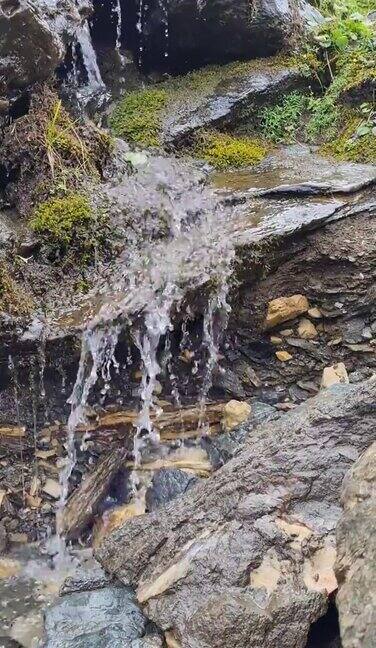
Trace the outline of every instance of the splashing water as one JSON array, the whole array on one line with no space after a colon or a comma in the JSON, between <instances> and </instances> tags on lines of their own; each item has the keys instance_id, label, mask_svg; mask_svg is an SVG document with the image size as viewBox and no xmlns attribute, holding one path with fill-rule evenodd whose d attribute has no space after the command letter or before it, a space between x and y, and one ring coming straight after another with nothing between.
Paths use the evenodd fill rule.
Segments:
<instances>
[{"instance_id":1,"label":"splashing water","mask_svg":"<svg viewBox=\"0 0 376 648\"><path fill-rule=\"evenodd\" d=\"M115 351L118 340L119 330L117 326L104 327L106 328L88 329L83 335L80 361L76 380L71 397L68 401L71 406L71 411L67 425L67 440L66 447L67 453L65 465L60 474L61 493L56 515L57 545L56 567L61 569L69 560L66 549L66 541L64 535L64 509L68 498L69 486L69 481L76 462L75 432L78 426L86 423L85 410L91 390L95 385L100 371L105 383L110 381L111 367L119 368L115 358Z\"/></svg>"},{"instance_id":2,"label":"splashing water","mask_svg":"<svg viewBox=\"0 0 376 648\"><path fill-rule=\"evenodd\" d=\"M125 59L121 53L122 23L122 9L120 0L116 0L112 10L115 16L116 22L116 37L115 48L122 62Z\"/></svg>"},{"instance_id":3,"label":"splashing water","mask_svg":"<svg viewBox=\"0 0 376 648\"><path fill-rule=\"evenodd\" d=\"M88 102L93 96L106 96L106 88L101 76L94 47L92 42L89 25L87 19L76 33L76 46L73 46L73 75L76 81L78 80L78 70L79 62L76 48L78 45L82 58L82 62L87 75L87 82L85 87L80 89L78 93L79 97L84 104Z\"/></svg>"},{"instance_id":4,"label":"splashing water","mask_svg":"<svg viewBox=\"0 0 376 648\"><path fill-rule=\"evenodd\" d=\"M168 3L167 5L168 0L158 0L159 7L161 11L162 18L162 22L164 34L165 46L164 53L164 57L167 59L169 55L169 26L168 7Z\"/></svg>"},{"instance_id":5,"label":"splashing water","mask_svg":"<svg viewBox=\"0 0 376 648\"><path fill-rule=\"evenodd\" d=\"M139 54L138 63L141 68L143 61L143 20L144 4L143 0L139 0L138 9L138 17L136 25L136 28L139 34Z\"/></svg>"}]
</instances>

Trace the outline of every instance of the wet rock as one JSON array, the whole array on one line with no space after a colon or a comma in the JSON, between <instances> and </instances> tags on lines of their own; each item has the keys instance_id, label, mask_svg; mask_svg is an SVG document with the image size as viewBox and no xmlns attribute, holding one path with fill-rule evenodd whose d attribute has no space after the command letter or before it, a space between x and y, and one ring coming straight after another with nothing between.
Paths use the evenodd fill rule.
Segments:
<instances>
[{"instance_id":1,"label":"wet rock","mask_svg":"<svg viewBox=\"0 0 376 648\"><path fill-rule=\"evenodd\" d=\"M316 319L321 319L322 317L322 315L321 310L315 307L308 310L308 314L311 318Z\"/></svg>"},{"instance_id":2,"label":"wet rock","mask_svg":"<svg viewBox=\"0 0 376 648\"><path fill-rule=\"evenodd\" d=\"M257 61L245 71L235 70L230 79L219 83L208 95L203 85L202 95L195 100L190 110L189 101L183 106L172 107L165 121L164 130L164 138L166 142L175 145L186 139L199 129L223 126L230 127L239 127L242 122L241 112L266 103L272 103L277 100L281 93L289 92L306 84L306 80L298 69L293 67L289 68L279 64L264 60L263 62Z\"/></svg>"},{"instance_id":3,"label":"wet rock","mask_svg":"<svg viewBox=\"0 0 376 648\"><path fill-rule=\"evenodd\" d=\"M173 0L169 3L168 22L169 26L168 43L169 57L174 68L182 69L206 62L221 62L230 60L247 59L257 56L266 56L279 50L293 30L300 26L312 26L320 14L309 6L305 1L298 3L287 0L258 0L257 4L252 4L244 0L240 0L235 4L229 0L219 0L215 3L205 0L198 4L193 0ZM156 13L151 13L147 20L144 29L148 37L146 43L149 65L155 65L155 57L160 53L161 20L156 20ZM154 46L158 42L158 49Z\"/></svg>"},{"instance_id":4,"label":"wet rock","mask_svg":"<svg viewBox=\"0 0 376 648\"><path fill-rule=\"evenodd\" d=\"M49 495L55 499L59 499L59 498L61 494L61 487L60 483L55 480L48 478L45 483L43 487L43 492Z\"/></svg>"},{"instance_id":5,"label":"wet rock","mask_svg":"<svg viewBox=\"0 0 376 648\"><path fill-rule=\"evenodd\" d=\"M256 426L278 418L279 414L274 407L266 403L255 401L252 405L251 415L246 422L230 432L211 437L205 437L201 442L207 453L213 468L216 470L230 460L240 450L248 436Z\"/></svg>"},{"instance_id":6,"label":"wet rock","mask_svg":"<svg viewBox=\"0 0 376 648\"><path fill-rule=\"evenodd\" d=\"M163 640L160 636L156 635L152 635L133 641L130 648L162 648L164 644L163 645Z\"/></svg>"},{"instance_id":7,"label":"wet rock","mask_svg":"<svg viewBox=\"0 0 376 648\"><path fill-rule=\"evenodd\" d=\"M287 321L291 320L308 311L309 305L307 298L303 295L294 295L287 297L281 297L273 300L269 303L265 323L265 329L267 330Z\"/></svg>"},{"instance_id":8,"label":"wet rock","mask_svg":"<svg viewBox=\"0 0 376 648\"><path fill-rule=\"evenodd\" d=\"M29 615L17 618L13 623L9 634L10 638L17 642L17 644L25 648L36 648L40 645L39 642L43 634L43 616L39 613L31 613Z\"/></svg>"},{"instance_id":9,"label":"wet rock","mask_svg":"<svg viewBox=\"0 0 376 648\"><path fill-rule=\"evenodd\" d=\"M2 523L0 523L0 554L5 551L7 544L7 533L6 529Z\"/></svg>"},{"instance_id":10,"label":"wet rock","mask_svg":"<svg viewBox=\"0 0 376 648\"><path fill-rule=\"evenodd\" d=\"M347 371L344 363L338 363L330 367L326 367L323 372L321 383L321 388L324 389L331 387L333 385L342 383L343 384L349 383L349 379Z\"/></svg>"},{"instance_id":11,"label":"wet rock","mask_svg":"<svg viewBox=\"0 0 376 648\"><path fill-rule=\"evenodd\" d=\"M146 620L137 605L131 591L126 588L112 586L95 591L69 594L61 598L51 607L47 609L45 616L45 636L43 648L103 648L107 647L116 648L133 648L133 641L139 639L145 634L146 626Z\"/></svg>"},{"instance_id":12,"label":"wet rock","mask_svg":"<svg viewBox=\"0 0 376 648\"><path fill-rule=\"evenodd\" d=\"M197 483L198 479L194 476L179 469L161 469L154 474L151 487L149 487L146 493L146 506L149 511L153 511L167 503L176 497L184 493Z\"/></svg>"},{"instance_id":13,"label":"wet rock","mask_svg":"<svg viewBox=\"0 0 376 648\"><path fill-rule=\"evenodd\" d=\"M240 379L236 373L227 367L218 367L213 370L212 385L213 387L222 391L236 398L241 399L245 399L245 392Z\"/></svg>"},{"instance_id":14,"label":"wet rock","mask_svg":"<svg viewBox=\"0 0 376 648\"><path fill-rule=\"evenodd\" d=\"M350 466L375 437L374 412L376 381L372 380L359 386L338 385L274 421L253 430L239 454L211 478L161 510L131 520L106 538L96 555L109 571L137 588L137 597L151 619L163 630L171 630L183 648L245 648L281 648L304 648L310 624L326 612L328 594L337 586L333 568L336 554L334 532L341 513L339 502L341 480Z\"/></svg>"},{"instance_id":15,"label":"wet rock","mask_svg":"<svg viewBox=\"0 0 376 648\"><path fill-rule=\"evenodd\" d=\"M225 404L223 411L223 415L221 423L223 428L226 432L229 432L240 424L247 420L251 413L251 407L249 403L232 400Z\"/></svg>"},{"instance_id":16,"label":"wet rock","mask_svg":"<svg viewBox=\"0 0 376 648\"><path fill-rule=\"evenodd\" d=\"M312 322L306 318L304 318L300 320L298 328L298 333L301 338L309 340L310 339L314 339L317 337L318 333L316 328Z\"/></svg>"},{"instance_id":17,"label":"wet rock","mask_svg":"<svg viewBox=\"0 0 376 648\"><path fill-rule=\"evenodd\" d=\"M344 480L342 498L344 512L337 528L337 554L336 571L339 587L337 598L343 648L372 648L375 643L376 611L376 442L361 457Z\"/></svg>"},{"instance_id":18,"label":"wet rock","mask_svg":"<svg viewBox=\"0 0 376 648\"><path fill-rule=\"evenodd\" d=\"M74 3L69 0L65 0L61 3L56 0L45 0L35 3L30 0L0 0L0 95L6 95L20 89L25 88L39 81L47 79L64 58L66 41L73 36L74 30L81 19Z\"/></svg>"}]
</instances>

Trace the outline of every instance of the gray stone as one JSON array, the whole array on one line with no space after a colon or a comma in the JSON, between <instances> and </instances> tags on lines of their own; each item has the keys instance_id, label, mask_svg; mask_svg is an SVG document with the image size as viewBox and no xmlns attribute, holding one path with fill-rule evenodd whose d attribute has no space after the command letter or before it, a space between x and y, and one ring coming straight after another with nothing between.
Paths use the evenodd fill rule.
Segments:
<instances>
[{"instance_id":1,"label":"gray stone","mask_svg":"<svg viewBox=\"0 0 376 648\"><path fill-rule=\"evenodd\" d=\"M257 61L253 68L251 63L248 70L234 72L230 78L219 83L208 96L204 85L202 96L197 98L192 108L191 97L186 101L184 106L179 105L172 109L165 121L164 134L166 142L176 144L190 136L196 131L205 128L224 126L239 126L242 120L240 112L270 102L276 101L280 95L302 86L306 83L306 79L298 69L274 65L267 60L261 64Z\"/></svg>"},{"instance_id":2,"label":"gray stone","mask_svg":"<svg viewBox=\"0 0 376 648\"><path fill-rule=\"evenodd\" d=\"M146 505L149 512L154 510L166 504L173 499L184 493L199 481L196 477L181 470L177 469L160 469L153 476L152 484L148 489L146 493Z\"/></svg>"},{"instance_id":3,"label":"gray stone","mask_svg":"<svg viewBox=\"0 0 376 648\"><path fill-rule=\"evenodd\" d=\"M60 589L60 596L74 592L84 592L99 589L105 587L110 583L111 579L104 571L97 561L91 560L81 566L70 576L65 579Z\"/></svg>"},{"instance_id":4,"label":"gray stone","mask_svg":"<svg viewBox=\"0 0 376 648\"><path fill-rule=\"evenodd\" d=\"M95 591L70 594L61 598L51 607L47 609L45 616L45 638L42 648L132 648L134 640L140 639L145 634L146 620L135 602L133 593L126 588L112 586Z\"/></svg>"},{"instance_id":5,"label":"gray stone","mask_svg":"<svg viewBox=\"0 0 376 648\"><path fill-rule=\"evenodd\" d=\"M256 401L251 403L252 410L249 418L246 423L238 426L232 431L212 437L205 437L202 441L202 445L206 451L214 469L217 469L229 461L236 453L240 451L246 440L256 426L278 418L280 414L274 407L266 403Z\"/></svg>"},{"instance_id":6,"label":"gray stone","mask_svg":"<svg viewBox=\"0 0 376 648\"><path fill-rule=\"evenodd\" d=\"M0 554L5 551L7 544L7 533L6 529L2 523L0 523Z\"/></svg>"},{"instance_id":7,"label":"gray stone","mask_svg":"<svg viewBox=\"0 0 376 648\"><path fill-rule=\"evenodd\" d=\"M325 613L328 593L335 591L337 584L334 573L335 547L334 531L340 515L340 486L344 475L358 456L376 437L375 418L376 379L357 385L337 385L272 422L256 427L249 436L241 452L206 481L161 510L131 519L106 537L96 551L96 555L105 568L136 588L138 600L144 605L147 615L163 630L171 629L183 648L301 648L305 647L309 625Z\"/></svg>"},{"instance_id":8,"label":"gray stone","mask_svg":"<svg viewBox=\"0 0 376 648\"><path fill-rule=\"evenodd\" d=\"M342 332L343 341L351 344L355 344L363 342L364 319L360 318L354 318L346 322L342 326Z\"/></svg>"},{"instance_id":9,"label":"gray stone","mask_svg":"<svg viewBox=\"0 0 376 648\"><path fill-rule=\"evenodd\" d=\"M339 584L337 599L343 648L373 648L375 644L376 612L376 443L373 443L357 462L344 480L342 496L344 512L337 529L337 555L336 572Z\"/></svg>"}]
</instances>

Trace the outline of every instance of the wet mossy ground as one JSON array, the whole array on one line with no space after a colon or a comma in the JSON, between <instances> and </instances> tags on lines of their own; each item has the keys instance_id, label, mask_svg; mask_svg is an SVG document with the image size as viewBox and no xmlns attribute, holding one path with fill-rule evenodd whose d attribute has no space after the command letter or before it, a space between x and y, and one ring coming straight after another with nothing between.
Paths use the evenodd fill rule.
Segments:
<instances>
[{"instance_id":1,"label":"wet mossy ground","mask_svg":"<svg viewBox=\"0 0 376 648\"><path fill-rule=\"evenodd\" d=\"M203 159L218 170L235 169L245 167L252 166L258 163L264 158L267 153L267 149L261 141L247 137L239 137L226 133L221 133L217 131L203 131L197 136L195 144L192 148L192 152L195 157Z\"/></svg>"}]
</instances>

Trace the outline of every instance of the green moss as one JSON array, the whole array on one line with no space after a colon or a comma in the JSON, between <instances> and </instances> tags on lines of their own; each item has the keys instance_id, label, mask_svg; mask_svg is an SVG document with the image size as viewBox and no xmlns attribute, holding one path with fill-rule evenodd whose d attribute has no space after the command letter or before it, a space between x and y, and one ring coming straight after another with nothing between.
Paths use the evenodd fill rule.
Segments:
<instances>
[{"instance_id":1,"label":"green moss","mask_svg":"<svg viewBox=\"0 0 376 648\"><path fill-rule=\"evenodd\" d=\"M376 137L371 128L364 128L364 120L361 115L348 114L346 121L347 125L341 130L336 138L331 142L326 144L321 148L321 152L325 155L333 157L339 160L363 163L376 163Z\"/></svg>"},{"instance_id":2,"label":"green moss","mask_svg":"<svg viewBox=\"0 0 376 648\"><path fill-rule=\"evenodd\" d=\"M219 170L246 167L260 162L265 156L267 152L266 148L260 141L245 137L235 137L229 134L210 131L206 131L201 133L193 149L196 156L205 160Z\"/></svg>"},{"instance_id":3,"label":"green moss","mask_svg":"<svg viewBox=\"0 0 376 648\"><path fill-rule=\"evenodd\" d=\"M65 246L69 245L74 238L80 239L82 233L82 229L86 227L92 218L92 210L88 200L85 196L75 193L70 193L63 197L53 198L38 205L34 212L31 222L31 226L35 231L45 235L53 242L58 245Z\"/></svg>"},{"instance_id":4,"label":"green moss","mask_svg":"<svg viewBox=\"0 0 376 648\"><path fill-rule=\"evenodd\" d=\"M126 95L116 107L110 119L110 125L115 135L128 141L146 146L158 146L160 142L161 117L162 111L166 104L167 100L167 95L164 90L152 89L148 89L140 92L132 92Z\"/></svg>"}]
</instances>

